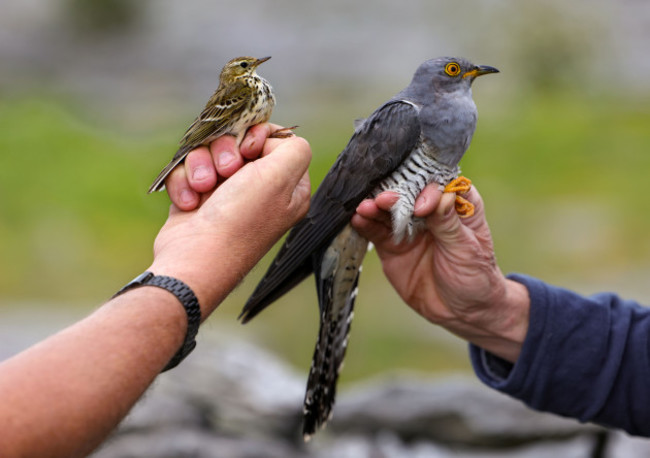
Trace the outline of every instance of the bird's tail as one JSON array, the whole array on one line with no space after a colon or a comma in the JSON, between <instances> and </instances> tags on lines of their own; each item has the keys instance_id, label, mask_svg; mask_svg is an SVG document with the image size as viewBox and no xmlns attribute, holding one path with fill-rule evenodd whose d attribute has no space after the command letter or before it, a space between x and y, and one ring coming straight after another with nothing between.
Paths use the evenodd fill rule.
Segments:
<instances>
[{"instance_id":1,"label":"bird's tail","mask_svg":"<svg viewBox=\"0 0 650 458\"><path fill-rule=\"evenodd\" d=\"M180 164L184 160L187 155L193 148L192 146L185 146L180 148L174 156L170 163L166 165L162 171L161 171L147 191L148 194L158 191L164 190L164 182L166 178L176 166Z\"/></svg>"},{"instance_id":2,"label":"bird's tail","mask_svg":"<svg viewBox=\"0 0 650 458\"><path fill-rule=\"evenodd\" d=\"M321 317L319 334L314 353L308 379L303 410L303 436L305 441L309 441L312 435L319 429L325 425L332 415L332 410L335 400L338 376L342 368L347 346L352 318L355 297L352 295L344 308L334 320L327 317L329 311L324 311Z\"/></svg>"},{"instance_id":3,"label":"bird's tail","mask_svg":"<svg viewBox=\"0 0 650 458\"><path fill-rule=\"evenodd\" d=\"M306 441L331 418L333 405L335 401L337 379L342 368L348 342L361 265L367 249L367 241L359 235L348 224L325 251L320 262L320 269L315 269L316 279L321 313L319 334L315 349L308 379L303 411L303 436Z\"/></svg>"}]
</instances>

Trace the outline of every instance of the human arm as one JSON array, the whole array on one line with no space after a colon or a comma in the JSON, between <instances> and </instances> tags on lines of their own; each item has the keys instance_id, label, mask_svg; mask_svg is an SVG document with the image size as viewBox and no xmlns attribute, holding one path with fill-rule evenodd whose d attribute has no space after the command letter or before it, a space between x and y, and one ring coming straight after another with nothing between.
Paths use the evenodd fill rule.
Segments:
<instances>
[{"instance_id":1,"label":"human arm","mask_svg":"<svg viewBox=\"0 0 650 458\"><path fill-rule=\"evenodd\" d=\"M467 197L476 207L475 217L460 220L453 210L453 195L443 195L434 187L428 187L416 204L416 215L427 218L427 231L411 244L394 245L390 238L388 210L394 199L388 192L361 204L353 222L357 230L374 242L386 274L403 299L420 314L471 342L470 351L472 363L479 378L490 386L523 401L535 409L624 429L632 434L650 436L650 391L646 388L650 375L650 309L608 293L586 297L523 275L503 276L495 263L490 233L486 223L483 202L474 188Z\"/></svg>"},{"instance_id":2,"label":"human arm","mask_svg":"<svg viewBox=\"0 0 650 458\"><path fill-rule=\"evenodd\" d=\"M0 364L0 456L85 456L99 444L122 419L180 347L185 336L187 325L186 314L176 297L162 289L146 286L131 290L109 301L89 316ZM168 220L156 238L153 263L148 270L157 275L170 275L186 283L198 297L204 320L208 316L279 237L306 212L309 202L309 183L306 172L311 154L307 142L297 137L284 140L269 139L259 146L260 159L244 164L213 192L197 193L196 210L183 213L173 204ZM167 181L172 189L184 187L186 178L178 176Z\"/></svg>"}]
</instances>

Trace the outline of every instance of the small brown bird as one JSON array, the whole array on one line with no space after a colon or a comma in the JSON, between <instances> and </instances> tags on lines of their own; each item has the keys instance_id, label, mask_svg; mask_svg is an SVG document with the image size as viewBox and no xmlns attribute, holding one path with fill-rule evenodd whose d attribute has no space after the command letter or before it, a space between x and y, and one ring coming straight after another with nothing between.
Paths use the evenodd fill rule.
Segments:
<instances>
[{"instance_id":1,"label":"small brown bird","mask_svg":"<svg viewBox=\"0 0 650 458\"><path fill-rule=\"evenodd\" d=\"M179 148L171 161L160 173L149 188L148 193L164 189L164 181L171 171L184 160L188 153L199 146L206 145L222 135L229 134L237 137L237 143L240 144L248 128L253 125L265 122L269 119L275 104L275 99L271 85L256 73L257 67L272 57L263 58L245 57L238 57L229 61L221 71L219 87L209 100L201 113L190 126L181 140ZM273 134L276 137L288 136L284 134L278 135L279 131Z\"/></svg>"}]
</instances>

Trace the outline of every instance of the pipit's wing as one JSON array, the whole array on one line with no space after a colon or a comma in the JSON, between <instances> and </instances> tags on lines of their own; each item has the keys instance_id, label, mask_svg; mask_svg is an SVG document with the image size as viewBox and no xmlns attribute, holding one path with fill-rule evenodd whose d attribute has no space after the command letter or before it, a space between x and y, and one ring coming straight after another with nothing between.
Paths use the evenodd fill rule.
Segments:
<instances>
[{"instance_id":1,"label":"pipit's wing","mask_svg":"<svg viewBox=\"0 0 650 458\"><path fill-rule=\"evenodd\" d=\"M164 181L174 168L183 161L189 152L202 145L206 144L220 136L228 133L234 119L239 118L246 107L253 89L239 82L217 90L209 100L200 114L189 127L180 141L180 146L172 159L159 174L149 188L148 193L162 190L164 186Z\"/></svg>"}]
</instances>

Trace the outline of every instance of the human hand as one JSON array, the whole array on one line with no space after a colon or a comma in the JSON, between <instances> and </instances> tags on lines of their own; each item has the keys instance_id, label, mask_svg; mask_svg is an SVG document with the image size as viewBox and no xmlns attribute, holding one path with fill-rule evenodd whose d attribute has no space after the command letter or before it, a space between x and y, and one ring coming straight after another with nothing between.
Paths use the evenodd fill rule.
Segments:
<instances>
[{"instance_id":1,"label":"human hand","mask_svg":"<svg viewBox=\"0 0 650 458\"><path fill-rule=\"evenodd\" d=\"M212 311L283 234L306 214L309 205L310 189L307 168L312 154L307 141L295 136L285 139L268 139L277 126L266 124L253 127L238 149L233 137L224 136L214 141L209 148L199 148L188 155L185 166L178 167L166 181L172 203L168 219L154 242L154 262L150 270L158 275L170 275L185 281L194 290L202 307L204 317ZM223 161L224 156L230 156L230 161Z\"/></svg>"},{"instance_id":2,"label":"human hand","mask_svg":"<svg viewBox=\"0 0 650 458\"><path fill-rule=\"evenodd\" d=\"M376 199L362 202L352 220L354 228L375 245L385 273L392 285L407 304L426 319L510 361L516 360L527 331L529 303L528 292L524 286L504 277L496 262L491 234L486 221L483 202L474 186L465 197L475 205L475 213L472 217L460 219L454 210L455 194L443 194L436 185L428 185L416 201L414 216L425 218L426 230L418 234L412 242L394 243L391 232L390 209L397 199L397 194L390 192L381 193Z\"/></svg>"},{"instance_id":3,"label":"human hand","mask_svg":"<svg viewBox=\"0 0 650 458\"><path fill-rule=\"evenodd\" d=\"M250 127L240 146L238 146L235 137L228 135L222 136L215 140L208 146L199 147L189 153L181 166L176 167L168 176L165 183L165 187L172 202L180 209L186 211L192 210L198 207L202 195L213 191L216 186L222 183L236 172L247 162L258 158L262 153L267 138L281 127L273 124L265 123Z\"/></svg>"}]
</instances>

